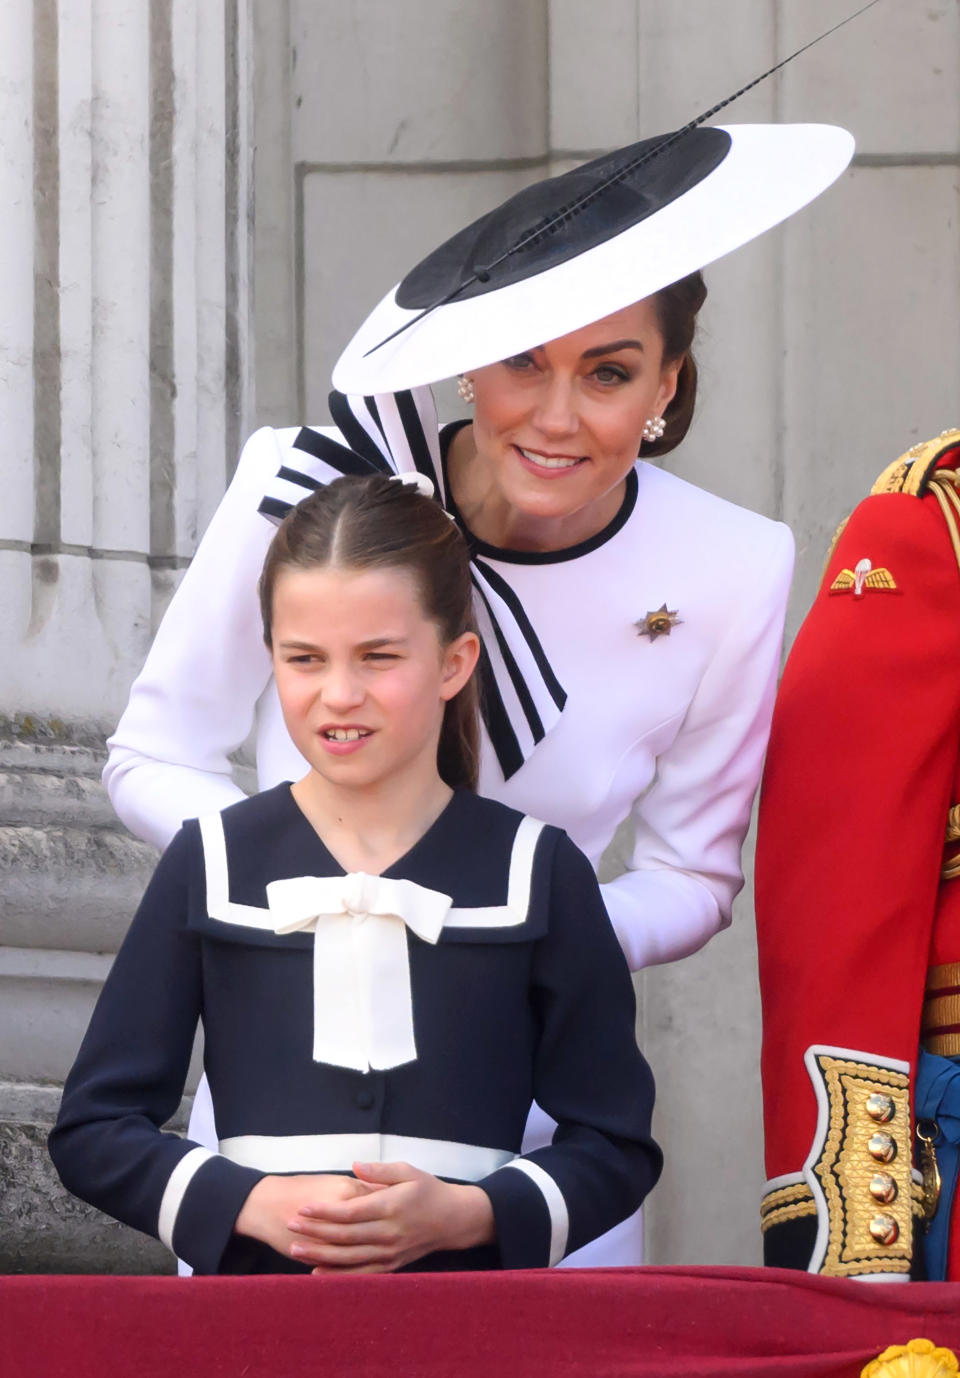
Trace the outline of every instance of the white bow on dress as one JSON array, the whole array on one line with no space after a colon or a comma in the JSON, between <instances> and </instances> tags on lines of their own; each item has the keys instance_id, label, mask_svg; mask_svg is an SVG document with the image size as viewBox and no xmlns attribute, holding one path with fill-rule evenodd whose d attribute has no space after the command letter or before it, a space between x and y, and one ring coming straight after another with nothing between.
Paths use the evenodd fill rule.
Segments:
<instances>
[{"instance_id":1,"label":"white bow on dress","mask_svg":"<svg viewBox=\"0 0 960 1378\"><path fill-rule=\"evenodd\" d=\"M313 930L314 1060L364 1072L391 1068L417 1059L414 1034L407 927L425 942L436 944L452 904L451 897L407 880L373 876L361 872L331 877L300 877L272 881L266 888L272 924L277 935Z\"/></svg>"}]
</instances>

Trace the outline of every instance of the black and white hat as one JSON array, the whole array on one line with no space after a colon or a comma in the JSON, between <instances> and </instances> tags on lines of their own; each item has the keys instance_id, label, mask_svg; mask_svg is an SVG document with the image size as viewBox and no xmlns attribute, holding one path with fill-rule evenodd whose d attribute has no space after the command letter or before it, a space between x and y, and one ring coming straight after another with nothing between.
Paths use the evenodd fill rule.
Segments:
<instances>
[{"instance_id":1,"label":"black and white hat","mask_svg":"<svg viewBox=\"0 0 960 1378\"><path fill-rule=\"evenodd\" d=\"M512 356L614 313L738 248L808 204L842 174L853 154L854 137L842 128L821 124L695 126L625 147L564 174L528 187L442 244L410 272L372 311L343 353L333 372L333 385L344 393L374 394L413 388Z\"/></svg>"}]
</instances>

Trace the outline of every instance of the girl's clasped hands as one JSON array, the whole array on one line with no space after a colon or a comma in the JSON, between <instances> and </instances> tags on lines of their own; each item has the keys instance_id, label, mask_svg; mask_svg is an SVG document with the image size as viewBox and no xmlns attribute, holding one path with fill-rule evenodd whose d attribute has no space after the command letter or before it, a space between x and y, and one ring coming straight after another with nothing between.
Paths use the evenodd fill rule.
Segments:
<instances>
[{"instance_id":1,"label":"girl's clasped hands","mask_svg":"<svg viewBox=\"0 0 960 1378\"><path fill-rule=\"evenodd\" d=\"M313 1266L314 1273L350 1272L361 1273L393 1271L433 1251L463 1249L490 1242L495 1235L491 1199L478 1187L448 1183L405 1162L373 1163L353 1163L354 1178L338 1174L265 1177L250 1193L236 1222L237 1233L257 1238L279 1252Z\"/></svg>"}]
</instances>

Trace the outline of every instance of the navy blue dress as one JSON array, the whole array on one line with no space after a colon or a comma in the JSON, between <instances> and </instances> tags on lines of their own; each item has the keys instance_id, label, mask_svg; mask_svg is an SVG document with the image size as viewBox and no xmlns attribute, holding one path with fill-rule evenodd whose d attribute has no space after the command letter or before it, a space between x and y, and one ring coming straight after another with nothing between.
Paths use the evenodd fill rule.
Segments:
<instances>
[{"instance_id":1,"label":"navy blue dress","mask_svg":"<svg viewBox=\"0 0 960 1378\"><path fill-rule=\"evenodd\" d=\"M67 1189L122 1221L160 1238L199 1273L302 1272L308 1268L232 1231L249 1190L268 1172L349 1172L352 1162L406 1160L447 1180L476 1183L490 1196L497 1243L477 1249L431 1254L410 1266L420 1269L547 1267L632 1214L656 1181L663 1160L650 1134L653 1078L635 1043L633 987L590 864L563 832L468 791L458 791L426 834L382 876L399 895L423 887L446 914L439 932L424 938L397 918L391 942L403 942L400 1003L366 969L367 1023L387 1026L384 1046L401 1046L406 1018L411 1050L393 1056L373 1039L356 1065L317 1059L318 990L321 941L354 943L367 916L353 902L326 930L279 932L268 884L309 876L328 888L350 884L283 784L205 819L186 822L160 861L102 992L66 1088L49 1150ZM179 1104L199 1019L220 1140L217 1154L162 1129ZM551 1144L520 1157L523 1126L533 1098L559 1123ZM344 971L342 985L349 990L358 974Z\"/></svg>"}]
</instances>

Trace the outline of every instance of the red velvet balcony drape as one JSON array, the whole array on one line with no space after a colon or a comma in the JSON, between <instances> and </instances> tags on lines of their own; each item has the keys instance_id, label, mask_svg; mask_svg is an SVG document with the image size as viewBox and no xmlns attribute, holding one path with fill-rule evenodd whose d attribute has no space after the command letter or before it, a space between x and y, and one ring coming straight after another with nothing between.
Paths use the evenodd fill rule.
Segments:
<instances>
[{"instance_id":1,"label":"red velvet balcony drape","mask_svg":"<svg viewBox=\"0 0 960 1378\"><path fill-rule=\"evenodd\" d=\"M777 1270L706 1268L647 1268L549 1272L312 1278L191 1279L30 1276L0 1278L0 1373L5 1378L314 1378L351 1378L521 1378L706 1378L857 1378L864 1364L888 1346L923 1337L960 1354L960 1284L897 1284L826 1280Z\"/></svg>"}]
</instances>

